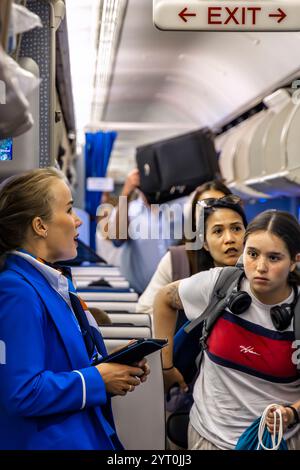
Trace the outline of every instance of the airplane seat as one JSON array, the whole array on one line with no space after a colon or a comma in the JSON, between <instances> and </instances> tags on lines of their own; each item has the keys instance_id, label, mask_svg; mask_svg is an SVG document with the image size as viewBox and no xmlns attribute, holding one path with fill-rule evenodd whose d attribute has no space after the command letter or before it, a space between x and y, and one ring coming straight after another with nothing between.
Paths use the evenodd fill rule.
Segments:
<instances>
[{"instance_id":1,"label":"airplane seat","mask_svg":"<svg viewBox=\"0 0 300 470\"><path fill-rule=\"evenodd\" d=\"M100 266L82 266L72 267L72 273L76 278L85 279L94 279L101 276L116 278L120 278L121 274L119 268L104 264Z\"/></svg>"},{"instance_id":2,"label":"airplane seat","mask_svg":"<svg viewBox=\"0 0 300 470\"><path fill-rule=\"evenodd\" d=\"M138 298L138 294L131 288L127 289L115 289L111 287L94 287L96 288L90 287L79 289L78 288L78 292L81 297L85 302L94 301L99 302L112 300L110 301L131 302L137 302Z\"/></svg>"},{"instance_id":3,"label":"airplane seat","mask_svg":"<svg viewBox=\"0 0 300 470\"><path fill-rule=\"evenodd\" d=\"M119 438L126 450L165 450L165 410L164 389L160 350L147 356L147 360L150 367L151 372L146 382L139 385L133 392L129 393L125 396L116 396L112 398L112 407L115 423ZM106 339L105 342L108 352L111 352L114 348L127 345L127 341Z\"/></svg>"},{"instance_id":4,"label":"airplane seat","mask_svg":"<svg viewBox=\"0 0 300 470\"><path fill-rule=\"evenodd\" d=\"M137 315L136 313L122 312L116 313L118 312L109 312L107 314L110 320L111 324L116 325L122 325L127 324L133 326L144 326L148 327L152 330L152 320L150 314L144 313L140 313Z\"/></svg>"},{"instance_id":5,"label":"airplane seat","mask_svg":"<svg viewBox=\"0 0 300 470\"><path fill-rule=\"evenodd\" d=\"M151 326L135 326L137 325L122 326L118 323L110 325L99 325L99 329L104 339L113 339L126 340L127 342L132 339L149 338L153 337L152 336Z\"/></svg>"},{"instance_id":6,"label":"airplane seat","mask_svg":"<svg viewBox=\"0 0 300 470\"><path fill-rule=\"evenodd\" d=\"M100 301L92 302L88 301L86 302L89 309L91 307L100 308L104 310L108 313L115 312L119 312L126 311L130 313L135 313L137 309L137 302L132 302L126 301L128 302L112 301Z\"/></svg>"}]
</instances>

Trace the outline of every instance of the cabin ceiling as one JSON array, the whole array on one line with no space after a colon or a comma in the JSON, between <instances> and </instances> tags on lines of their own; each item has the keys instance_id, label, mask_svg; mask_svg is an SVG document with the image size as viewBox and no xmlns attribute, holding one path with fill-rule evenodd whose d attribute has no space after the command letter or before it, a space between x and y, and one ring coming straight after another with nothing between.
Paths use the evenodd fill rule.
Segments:
<instances>
[{"instance_id":1,"label":"cabin ceiling","mask_svg":"<svg viewBox=\"0 0 300 470\"><path fill-rule=\"evenodd\" d=\"M209 126L216 129L256 104L265 96L295 77L300 69L300 33L296 32L261 33L189 32L159 31L152 24L152 0L128 0L104 111L97 121L91 119L86 124L92 129L109 129L118 131L118 137L114 146L109 169L110 173L117 178L122 178L134 165L135 147L158 140L204 126ZM77 97L74 93L75 106ZM86 9L88 2L84 0Z\"/></svg>"}]
</instances>

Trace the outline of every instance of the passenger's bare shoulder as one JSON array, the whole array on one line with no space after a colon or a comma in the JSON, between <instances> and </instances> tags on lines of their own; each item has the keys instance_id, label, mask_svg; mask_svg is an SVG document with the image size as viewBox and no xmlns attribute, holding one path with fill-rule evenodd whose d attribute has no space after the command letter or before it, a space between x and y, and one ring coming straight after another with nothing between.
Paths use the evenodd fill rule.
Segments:
<instances>
[{"instance_id":1,"label":"passenger's bare shoulder","mask_svg":"<svg viewBox=\"0 0 300 470\"><path fill-rule=\"evenodd\" d=\"M165 290L168 302L171 307L177 310L179 310L183 308L183 307L179 294L179 282L181 281L177 281L172 283L165 287Z\"/></svg>"}]
</instances>

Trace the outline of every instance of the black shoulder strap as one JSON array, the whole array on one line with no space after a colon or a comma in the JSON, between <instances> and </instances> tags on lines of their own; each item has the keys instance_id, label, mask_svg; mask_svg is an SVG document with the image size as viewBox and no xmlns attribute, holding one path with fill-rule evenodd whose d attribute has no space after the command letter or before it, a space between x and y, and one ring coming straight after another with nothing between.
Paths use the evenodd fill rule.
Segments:
<instances>
[{"instance_id":1,"label":"black shoulder strap","mask_svg":"<svg viewBox=\"0 0 300 470\"><path fill-rule=\"evenodd\" d=\"M228 298L237 284L239 278L244 272L240 266L235 266L233 267L229 266L222 269L216 282L209 304L201 316L192 321L185 329L185 333L189 333L201 323L205 320L205 339L209 334L215 322L222 312L226 305Z\"/></svg>"}]
</instances>

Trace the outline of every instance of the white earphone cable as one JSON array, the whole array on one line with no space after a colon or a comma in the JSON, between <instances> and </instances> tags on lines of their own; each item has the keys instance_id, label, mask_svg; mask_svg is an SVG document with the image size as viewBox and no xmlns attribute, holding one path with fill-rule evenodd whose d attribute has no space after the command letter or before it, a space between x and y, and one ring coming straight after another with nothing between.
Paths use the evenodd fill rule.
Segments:
<instances>
[{"instance_id":1,"label":"white earphone cable","mask_svg":"<svg viewBox=\"0 0 300 470\"><path fill-rule=\"evenodd\" d=\"M257 451L261 448L265 450L277 450L281 443L283 436L283 427L282 414L280 408L279 410L279 405L275 404L270 404L272 405L267 406L263 413L259 424L258 435L258 442ZM273 406L277 408L273 411L274 417L274 430L271 436L272 442L272 447L266 447L263 443L263 435L265 430L266 424L266 418L269 411ZM279 418L279 429L277 439L276 438L276 432L277 418Z\"/></svg>"}]
</instances>

